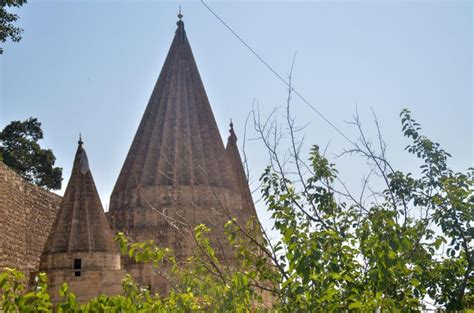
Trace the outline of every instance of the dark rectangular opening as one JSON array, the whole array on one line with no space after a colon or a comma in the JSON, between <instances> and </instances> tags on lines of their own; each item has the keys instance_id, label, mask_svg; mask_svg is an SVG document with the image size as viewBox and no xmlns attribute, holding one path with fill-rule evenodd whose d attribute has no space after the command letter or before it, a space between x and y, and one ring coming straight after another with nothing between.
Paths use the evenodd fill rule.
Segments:
<instances>
[{"instance_id":1,"label":"dark rectangular opening","mask_svg":"<svg viewBox=\"0 0 474 313\"><path fill-rule=\"evenodd\" d=\"M82 267L82 263L81 259L74 259L74 268L76 271L74 272L74 276L76 277L81 276L81 272L80 270Z\"/></svg>"},{"instance_id":2,"label":"dark rectangular opening","mask_svg":"<svg viewBox=\"0 0 474 313\"><path fill-rule=\"evenodd\" d=\"M82 265L81 259L74 259L74 269L81 269Z\"/></svg>"}]
</instances>

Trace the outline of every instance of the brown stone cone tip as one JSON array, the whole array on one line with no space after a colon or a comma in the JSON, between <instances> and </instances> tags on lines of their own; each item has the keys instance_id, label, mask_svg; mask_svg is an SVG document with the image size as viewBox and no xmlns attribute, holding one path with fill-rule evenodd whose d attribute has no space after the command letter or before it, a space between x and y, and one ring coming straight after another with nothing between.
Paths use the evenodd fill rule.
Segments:
<instances>
[{"instance_id":1,"label":"brown stone cone tip","mask_svg":"<svg viewBox=\"0 0 474 313\"><path fill-rule=\"evenodd\" d=\"M154 186L194 186L229 187L228 173L229 171L223 143L190 46L184 30L184 23L180 20L175 35L162 69L124 163L112 194L110 211L124 209L123 200L123 195L141 187Z\"/></svg>"},{"instance_id":2,"label":"brown stone cone tip","mask_svg":"<svg viewBox=\"0 0 474 313\"><path fill-rule=\"evenodd\" d=\"M60 253L87 252L103 252L118 253L118 250L113 240L113 234L103 209L88 163L86 153L80 142L76 153L71 176L54 222L44 248L42 256Z\"/></svg>"},{"instance_id":3,"label":"brown stone cone tip","mask_svg":"<svg viewBox=\"0 0 474 313\"><path fill-rule=\"evenodd\" d=\"M234 190L240 194L242 201L242 205L246 219L253 219L257 220L257 216L254 204L248 182L243 165L239 150L237 144L237 137L234 130L232 121L230 127L228 141L226 147L226 156L230 166L232 175L232 185Z\"/></svg>"}]
</instances>

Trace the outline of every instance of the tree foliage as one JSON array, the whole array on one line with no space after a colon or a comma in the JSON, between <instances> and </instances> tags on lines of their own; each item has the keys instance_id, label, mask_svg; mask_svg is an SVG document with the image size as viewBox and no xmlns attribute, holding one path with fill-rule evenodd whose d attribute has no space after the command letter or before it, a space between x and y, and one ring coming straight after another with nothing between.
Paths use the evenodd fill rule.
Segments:
<instances>
[{"instance_id":1,"label":"tree foliage","mask_svg":"<svg viewBox=\"0 0 474 313\"><path fill-rule=\"evenodd\" d=\"M169 295L151 295L148 290L136 285L129 276L123 281L123 295L111 297L99 296L83 306L77 303L74 295L64 285L61 294L64 300L58 306L59 311L86 312L90 311L165 312L263 312L267 311L290 312L348 311L379 312L419 312L426 308L453 311L468 311L474 307L474 246L474 169L469 169L464 173L455 173L448 166L449 154L425 136L409 111L405 110L401 113L403 134L411 141L405 150L420 161L420 171L416 174L395 170L385 157L385 144L379 139L379 154L360 131L359 141L343 154L363 156L372 170L386 184L380 192L372 191L369 197L373 201L363 201L363 197L356 197L344 188L335 166L314 146L310 153L309 162L303 162L298 153L293 153L295 172L286 170L271 144L268 136L261 136L269 149L272 161L261 177L261 187L264 201L272 215L274 226L281 236L278 241L272 241L264 234L263 239L233 219L226 224L226 234L235 254L232 268L228 268L217 256L208 238L210 229L200 224L193 230L194 254L184 261L176 261L172 250L158 247L154 242L132 243L121 233L117 238L123 254L140 262L151 263L160 275L160 269L169 268L165 275L173 289ZM17 272L8 270L0 275L0 288L3 292L2 308L6 312L36 308L51 308L43 274L38 277L32 291L25 294ZM293 141L292 152L298 152L298 145ZM361 125L357 117L355 125L361 130ZM271 298L271 308L264 300Z\"/></svg>"},{"instance_id":2,"label":"tree foliage","mask_svg":"<svg viewBox=\"0 0 474 313\"><path fill-rule=\"evenodd\" d=\"M204 225L199 225L195 228L193 237L196 242L195 254L182 262L177 262L171 250L159 247L152 242L131 243L121 232L116 238L124 256L133 258L136 262L152 263L157 270L157 275L164 275L160 270L165 264L171 268L165 275L173 287L169 295L165 296L150 293L148 288L137 285L128 274L122 283L123 295L107 296L101 295L84 304L78 303L75 295L68 288L67 284L63 283L60 293L62 300L56 306L58 312L251 312L265 312L270 310L263 305L262 296L262 289L256 285L257 267L272 274L271 267L262 263L256 265L249 262L254 256L252 248L240 246L242 242L231 238L236 231L231 226L233 222L227 224L230 243L236 247L236 255L244 251L248 257L244 259L231 271L226 270L217 258L208 238L209 229ZM41 272L31 287L32 291L25 293L26 280L23 273L10 269L6 269L0 275L0 290L3 294L0 307L5 312L18 312L49 311L53 307L48 294L45 274Z\"/></svg>"},{"instance_id":3,"label":"tree foliage","mask_svg":"<svg viewBox=\"0 0 474 313\"><path fill-rule=\"evenodd\" d=\"M308 178L292 180L286 172L281 170L279 159L275 158L262 177L264 198L282 238L276 245L275 249L281 252L277 260L282 263L286 278L281 283L281 303L283 311L306 310L317 311L321 308L338 311L354 309L373 311L417 311L427 307L436 307L451 310L461 310L474 307L473 297L474 277L473 267L474 261L473 237L474 233L474 172L471 168L465 173L454 173L448 166L449 154L421 133L420 125L413 120L409 111L405 109L401 114L403 134L412 142L405 149L421 161L420 173L416 175L395 170L385 157L385 144L379 140L381 153L377 154L372 145L361 131L358 143L346 152L353 157L357 154L363 156L387 185L380 194L372 193L376 200L366 205L346 190L342 192L337 191L338 172L320 152L318 147L314 146L311 152L309 165L301 162L297 154L293 155L296 168L305 166L309 173ZM360 122L356 116L355 126L362 130ZM350 201L337 201L340 196ZM430 297L434 302L428 303Z\"/></svg>"},{"instance_id":4,"label":"tree foliage","mask_svg":"<svg viewBox=\"0 0 474 313\"><path fill-rule=\"evenodd\" d=\"M51 149L42 149L38 143L39 140L43 138L43 132L41 128L41 123L35 118L30 118L22 122L20 121L14 121L7 125L0 133L0 155L3 162L26 180L44 188L56 190L61 188L62 176L62 169L54 166L56 159Z\"/></svg>"},{"instance_id":5,"label":"tree foliage","mask_svg":"<svg viewBox=\"0 0 474 313\"><path fill-rule=\"evenodd\" d=\"M21 29L13 24L19 19L18 15L7 11L10 8L16 8L20 7L28 1L24 0L0 0L0 42L4 43L10 38L13 42L17 42L21 40L21 33L24 31ZM0 47L0 54L4 53L2 47Z\"/></svg>"}]
</instances>

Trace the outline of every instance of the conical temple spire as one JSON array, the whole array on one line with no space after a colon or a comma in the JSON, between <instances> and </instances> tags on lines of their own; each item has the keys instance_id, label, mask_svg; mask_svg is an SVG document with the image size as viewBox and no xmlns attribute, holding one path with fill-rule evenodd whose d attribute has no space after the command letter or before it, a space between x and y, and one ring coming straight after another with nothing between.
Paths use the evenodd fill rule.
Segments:
<instances>
[{"instance_id":1,"label":"conical temple spire","mask_svg":"<svg viewBox=\"0 0 474 313\"><path fill-rule=\"evenodd\" d=\"M118 252L113 240L113 235L100 201L92 175L90 170L86 152L83 147L83 142L80 136L74 162L72 172L65 193L55 220L53 224L42 255L58 253L83 252Z\"/></svg>"},{"instance_id":2,"label":"conical temple spire","mask_svg":"<svg viewBox=\"0 0 474 313\"><path fill-rule=\"evenodd\" d=\"M192 255L194 247L186 232L180 230L181 226L169 221L182 221L191 226L207 224L212 230L211 242L219 251L217 257L228 265L234 254L230 246L217 248L217 244L226 238L224 227L230 216L242 221L242 225L257 215L250 213L253 206L238 152L235 143L226 151L215 120L188 41L180 14L175 35L157 82L155 86L111 196L109 218L115 229L122 231L132 238L139 241L152 240L172 249L179 260L183 260ZM134 263L132 260L124 265L131 270L135 279L151 286L153 292L166 293L169 286L162 278L157 277L156 272L152 267ZM238 179L234 172L243 174ZM233 142L237 139L234 133Z\"/></svg>"},{"instance_id":3,"label":"conical temple spire","mask_svg":"<svg viewBox=\"0 0 474 313\"><path fill-rule=\"evenodd\" d=\"M225 149L191 50L180 14L177 29L172 44L133 141L112 194L111 203L111 212L117 208L114 200L125 192L149 186L201 186L224 187L228 185Z\"/></svg>"}]
</instances>

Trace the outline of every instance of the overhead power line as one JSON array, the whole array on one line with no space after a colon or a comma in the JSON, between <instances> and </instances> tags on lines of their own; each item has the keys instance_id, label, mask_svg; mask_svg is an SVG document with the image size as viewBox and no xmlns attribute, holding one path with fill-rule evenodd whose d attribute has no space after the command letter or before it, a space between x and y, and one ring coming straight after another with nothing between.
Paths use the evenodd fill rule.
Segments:
<instances>
[{"instance_id":1,"label":"overhead power line","mask_svg":"<svg viewBox=\"0 0 474 313\"><path fill-rule=\"evenodd\" d=\"M294 88L290 84L286 79L285 79L273 68L238 34L215 12L210 8L204 0L200 0L201 3L235 36L257 59L269 70L281 81L299 98L327 123L335 130L344 138L353 145L356 144L341 130L313 105Z\"/></svg>"}]
</instances>

